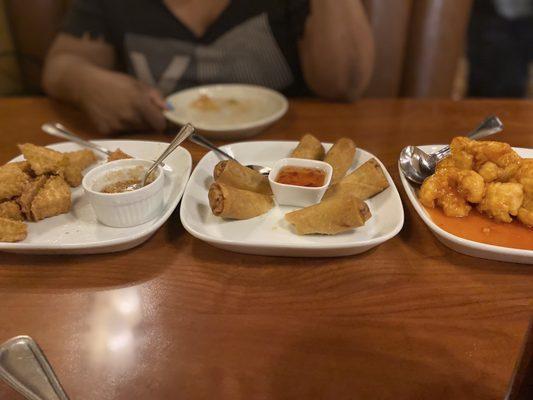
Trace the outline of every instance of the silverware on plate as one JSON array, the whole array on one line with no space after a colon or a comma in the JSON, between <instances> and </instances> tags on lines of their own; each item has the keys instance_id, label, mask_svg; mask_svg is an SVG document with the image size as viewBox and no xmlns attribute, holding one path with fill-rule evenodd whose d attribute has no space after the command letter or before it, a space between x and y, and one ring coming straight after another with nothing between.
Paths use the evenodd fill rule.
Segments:
<instances>
[{"instance_id":1,"label":"silverware on plate","mask_svg":"<svg viewBox=\"0 0 533 400\"><path fill-rule=\"evenodd\" d=\"M132 189L137 189L145 186L148 178L152 172L156 169L158 165L162 164L163 160L167 158L178 146L192 134L194 133L195 129L191 124L185 124L179 131L175 137L172 141L168 146L152 165L146 171L140 184L135 184Z\"/></svg>"},{"instance_id":2,"label":"silverware on plate","mask_svg":"<svg viewBox=\"0 0 533 400\"><path fill-rule=\"evenodd\" d=\"M424 180L435 172L436 164L450 154L450 147L446 146L440 150L434 153L428 154L416 146L407 146L401 151L399 160L400 168L405 176L411 181L418 184L422 184ZM473 131L466 135L469 138L474 140L490 136L503 130L503 124L497 116L489 116Z\"/></svg>"},{"instance_id":3,"label":"silverware on plate","mask_svg":"<svg viewBox=\"0 0 533 400\"><path fill-rule=\"evenodd\" d=\"M109 156L112 152L112 151L96 144L90 141L85 140L71 132L65 127L61 124L56 122L57 123L46 123L41 126L41 128L44 132L56 137L62 138L67 140L78 144L84 147L90 148L103 154Z\"/></svg>"},{"instance_id":4,"label":"silverware on plate","mask_svg":"<svg viewBox=\"0 0 533 400\"><path fill-rule=\"evenodd\" d=\"M190 141L203 147L212 150L229 159L238 162L235 158L215 145L204 137L197 133L193 133L189 138ZM268 175L272 168L263 166L250 164L251 165L246 165L246 167L258 172L263 175Z\"/></svg>"}]
</instances>

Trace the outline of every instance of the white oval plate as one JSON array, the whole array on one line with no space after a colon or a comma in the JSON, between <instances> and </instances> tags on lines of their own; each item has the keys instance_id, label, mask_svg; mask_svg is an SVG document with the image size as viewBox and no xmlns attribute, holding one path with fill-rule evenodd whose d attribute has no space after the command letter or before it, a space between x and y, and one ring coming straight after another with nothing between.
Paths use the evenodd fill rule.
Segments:
<instances>
[{"instance_id":1,"label":"white oval plate","mask_svg":"<svg viewBox=\"0 0 533 400\"><path fill-rule=\"evenodd\" d=\"M284 214L298 208L287 206L277 206L265 214L248 220L236 221L224 220L213 215L208 204L208 189L213 180L212 175L214 167L222 158L211 152L203 157L195 169L188 184L181 204L180 217L183 225L187 231L197 238L217 247L236 252L261 255L305 257L328 257L352 255L364 252L392 238L401 230L404 220L403 209L399 194L390 176L381 162L390 185L388 189L367 201L373 216L364 226L335 236L315 235L299 236L291 232L284 218ZM244 164L253 164L272 166L277 160L287 157L296 146L298 142L280 141L258 141L237 143L221 147ZM361 149L357 149L352 169L375 156ZM327 150L332 144L325 144Z\"/></svg>"},{"instance_id":2,"label":"white oval plate","mask_svg":"<svg viewBox=\"0 0 533 400\"><path fill-rule=\"evenodd\" d=\"M400 170L401 181L409 199L420 217L438 239L446 246L460 253L475 257L500 261L529 264L533 264L533 251L509 248L481 243L461 238L442 229L433 222L430 216L419 201L416 192L417 186L408 181ZM519 155L525 158L533 158L533 149L517 148L513 148ZM427 153L431 153L440 150L445 145L427 145L418 147Z\"/></svg>"},{"instance_id":3,"label":"white oval plate","mask_svg":"<svg viewBox=\"0 0 533 400\"><path fill-rule=\"evenodd\" d=\"M282 117L288 111L288 101L283 95L273 90L259 86L240 84L216 84L196 87L184 90L171 95L166 100L173 110L164 112L165 116L171 121L180 125L190 123L207 136L217 139L236 139L251 136L258 133ZM216 110L201 110L190 105L202 95L206 95L215 100L232 99L238 102L234 105L225 105Z\"/></svg>"},{"instance_id":4,"label":"white oval plate","mask_svg":"<svg viewBox=\"0 0 533 400\"><path fill-rule=\"evenodd\" d=\"M164 192L165 206L160 216L144 224L128 228L115 228L106 226L98 222L91 206L81 186L72 189L72 207L70 212L35 223L28 222L28 237L23 241L15 243L0 243L0 251L23 253L50 254L91 254L115 252L132 248L146 241L168 218L179 203L191 171L192 161L190 153L186 149L179 147L165 161L165 165L171 168L170 172L166 167ZM144 159L155 159L169 144L162 142L123 140L102 140L93 142L111 150L118 148L133 156ZM46 146L62 152L79 150L82 148L74 143L65 142ZM20 156L10 161L19 161L24 158ZM98 164L104 163L103 158Z\"/></svg>"}]
</instances>

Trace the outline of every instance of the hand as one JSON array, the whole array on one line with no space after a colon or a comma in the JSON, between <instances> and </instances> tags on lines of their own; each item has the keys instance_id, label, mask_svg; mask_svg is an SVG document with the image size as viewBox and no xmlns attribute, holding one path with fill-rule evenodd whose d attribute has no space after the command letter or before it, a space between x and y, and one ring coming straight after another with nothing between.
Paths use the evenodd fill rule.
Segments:
<instances>
[{"instance_id":1,"label":"hand","mask_svg":"<svg viewBox=\"0 0 533 400\"><path fill-rule=\"evenodd\" d=\"M82 83L80 88L79 99L81 106L101 133L108 133L132 129L153 129L159 131L165 130L166 121L162 111L166 108L165 102L158 90L127 75L111 71L92 68L82 74Z\"/></svg>"}]
</instances>

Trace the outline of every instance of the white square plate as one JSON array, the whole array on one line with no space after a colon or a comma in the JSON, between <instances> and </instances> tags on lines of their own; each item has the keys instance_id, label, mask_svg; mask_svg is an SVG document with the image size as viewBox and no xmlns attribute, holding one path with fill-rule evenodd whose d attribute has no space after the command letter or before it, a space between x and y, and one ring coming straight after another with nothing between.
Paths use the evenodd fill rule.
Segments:
<instances>
[{"instance_id":1,"label":"white square plate","mask_svg":"<svg viewBox=\"0 0 533 400\"><path fill-rule=\"evenodd\" d=\"M186 149L179 147L165 160L165 180L164 193L165 205L161 215L153 220L138 226L127 228L115 228L106 226L98 222L93 210L84 193L82 186L72 189L72 207L70 212L35 223L28 222L28 235L25 240L17 243L0 243L0 251L24 253L51 254L90 254L116 252L134 247L146 241L168 218L179 203L191 171L192 163L191 155ZM94 142L111 150L118 148L135 157L143 159L156 159L169 144L162 142L123 140L103 140ZM65 142L51 145L47 147L63 152L82 149L77 144ZM20 156L10 161L19 161L24 159ZM103 158L96 165L103 163Z\"/></svg>"},{"instance_id":2,"label":"white square plate","mask_svg":"<svg viewBox=\"0 0 533 400\"><path fill-rule=\"evenodd\" d=\"M442 229L433 222L430 216L421 204L418 199L416 191L419 188L406 179L400 169L400 175L403 186L414 208L425 223L437 238L441 242L448 247L460 253L480 258L502 261L529 264L533 264L533 251L510 248L481 243L461 238ZM517 148L513 148L521 157L528 158L533 158L533 149ZM445 145L427 145L418 147L427 153L431 153L440 150Z\"/></svg>"},{"instance_id":3,"label":"white square plate","mask_svg":"<svg viewBox=\"0 0 533 400\"><path fill-rule=\"evenodd\" d=\"M247 220L238 221L222 219L213 215L208 204L208 189L213 180L212 174L215 166L221 159L212 152L204 156L195 169L187 186L182 203L180 213L181 221L189 233L198 238L219 248L242 253L277 256L333 257L362 253L382 243L396 235L402 229L404 218L403 208L397 189L385 168L381 163L391 187L367 201L373 217L362 227L334 236L313 235L299 236L291 232L284 218L284 214L298 208L287 206L276 206L266 214ZM256 164L270 167L278 160L288 156L298 142L278 141L239 142L221 148L244 164ZM375 156L361 149L357 149L352 169ZM325 144L327 150L332 144Z\"/></svg>"}]
</instances>

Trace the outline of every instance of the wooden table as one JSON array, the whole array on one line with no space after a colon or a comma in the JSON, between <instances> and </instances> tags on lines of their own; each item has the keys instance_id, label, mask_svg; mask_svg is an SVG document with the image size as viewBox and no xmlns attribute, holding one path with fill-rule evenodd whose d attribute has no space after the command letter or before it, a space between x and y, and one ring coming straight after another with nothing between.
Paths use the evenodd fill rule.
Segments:
<instances>
[{"instance_id":1,"label":"wooden table","mask_svg":"<svg viewBox=\"0 0 533 400\"><path fill-rule=\"evenodd\" d=\"M400 188L406 213L405 226L399 236L363 255L333 259L299 259L249 256L218 250L190 236L181 226L177 211L149 242L133 250L115 254L87 256L29 256L0 253L0 342L18 334L30 334L40 343L72 399L352 399L503 399L533 306L533 271L530 266L481 260L452 252L438 242L417 216ZM400 186L396 164L398 153L405 144L444 143L453 135L469 131L487 114L499 114L508 129L498 138L519 146L533 147L533 102L520 101L370 100L348 105L301 100L292 102L288 115L256 140L293 139L310 130L326 142L343 135L353 137L360 146L379 156ZM28 141L45 145L55 140L39 132L41 123L56 119L92 138L96 136L82 115L68 107L42 98L0 100L0 162L17 155L16 143ZM21 398L0 383L0 399ZM186 144L196 163L205 152L192 144ZM138 133L127 137L160 140L170 136Z\"/></svg>"}]
</instances>

